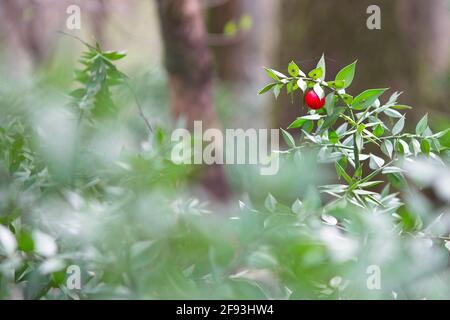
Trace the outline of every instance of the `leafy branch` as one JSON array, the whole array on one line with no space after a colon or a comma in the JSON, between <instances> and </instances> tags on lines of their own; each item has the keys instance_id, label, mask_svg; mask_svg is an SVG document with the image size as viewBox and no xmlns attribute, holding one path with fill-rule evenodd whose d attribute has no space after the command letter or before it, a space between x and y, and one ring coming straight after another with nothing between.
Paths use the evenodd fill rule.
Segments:
<instances>
[{"instance_id":1,"label":"leafy branch","mask_svg":"<svg viewBox=\"0 0 450 320\"><path fill-rule=\"evenodd\" d=\"M350 196L353 203L365 204L365 200L381 204L381 194L367 190L383 182L371 180L381 172L401 184L405 181L402 170L392 165L403 157L409 157L421 154L439 159L439 154L443 149L438 139L450 130L433 133L428 125L428 114L417 123L415 133L403 133L406 116L399 111L412 108L396 103L400 93L394 92L383 105L380 100L387 88L368 89L354 97L346 92L352 83L355 75L357 61L348 65L338 72L334 80L325 81L326 69L324 55L314 69L305 74L293 60L288 66L288 75L269 68L265 68L266 73L274 81L263 88L260 94L272 91L277 99L283 88L292 98L296 91L302 91L305 103L310 109L306 115L298 117L289 125L288 129L301 129L301 144L312 143L319 148L323 159L336 161L336 172L338 177L344 179L349 185L323 186L321 190L339 198L341 193ZM295 140L288 131L283 130L283 136L292 150L296 150ZM362 153L368 144L375 144L381 151L379 155ZM369 167L372 171L363 178L363 168L365 161L369 161ZM347 167L349 162L353 168L352 174ZM309 99L316 99L313 105L309 105Z\"/></svg>"},{"instance_id":2,"label":"leafy branch","mask_svg":"<svg viewBox=\"0 0 450 320\"><path fill-rule=\"evenodd\" d=\"M84 67L75 71L75 77L78 82L82 84L82 87L72 91L70 95L75 99L74 102L80 111L78 123L81 121L86 112L95 116L100 116L114 112L116 108L112 100L111 95L110 88L118 85L125 84L132 94L137 107L139 116L141 117L150 133L152 133L153 129L149 121L145 116L143 110L136 93L130 84L128 76L119 70L113 63L126 57L126 53L118 51L103 51L98 43L94 46L87 43L78 37L61 31L60 33L71 37L79 41L86 46L87 51L83 52L80 62Z\"/></svg>"}]
</instances>

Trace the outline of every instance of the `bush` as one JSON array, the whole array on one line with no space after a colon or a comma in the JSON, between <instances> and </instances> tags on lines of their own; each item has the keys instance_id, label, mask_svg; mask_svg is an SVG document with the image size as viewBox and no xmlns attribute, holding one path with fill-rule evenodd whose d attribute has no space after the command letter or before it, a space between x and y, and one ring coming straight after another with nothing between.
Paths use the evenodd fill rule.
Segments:
<instances>
[{"instance_id":1,"label":"bush","mask_svg":"<svg viewBox=\"0 0 450 320\"><path fill-rule=\"evenodd\" d=\"M138 108L145 133L134 131L134 125L124 121L121 106L114 104L113 93L125 89L141 109L127 77L114 66L115 61L125 57L121 52L105 52L98 46L89 46L81 61L84 68L75 74L80 85L62 105L60 99L52 97L48 88L33 87L31 99L13 99L18 107L12 110L7 95L1 94L0 163L0 298L56 299L133 298L145 299L192 298L238 299L439 298L450 297L448 282L448 219L445 215L435 216L429 203L405 176L408 171L419 186L432 186L449 175L443 165L439 140L443 133L432 133L426 116L418 123L414 134L402 133L406 117L399 112L410 107L397 104L398 93L393 93L383 105L379 100L386 89L371 89L353 97L346 92L354 77L356 63L347 66L331 81L325 81L325 65L323 57L317 67L306 76L294 62L288 66L288 76L274 70L265 69L273 81L260 92L273 91L276 97L286 87L288 94L312 90L321 98L325 97L324 107L297 118L288 129L295 129L298 135L282 130L288 149L283 154L283 164L291 170L307 165L309 170L320 170L332 163L341 184L314 186L318 181L307 181L306 193L292 203L284 203L271 194L261 203L256 200L240 201L227 207L229 217L210 212L214 207L195 199L189 191L193 167L175 165L170 160L171 143L165 129L152 126ZM417 165L438 172L431 181L419 181ZM73 265L81 271L80 288L74 280ZM365 154L373 145L378 151ZM416 159L418 155L426 158L426 163ZM35 110L38 103L47 106ZM446 192L442 200L450 202Z\"/></svg>"}]
</instances>

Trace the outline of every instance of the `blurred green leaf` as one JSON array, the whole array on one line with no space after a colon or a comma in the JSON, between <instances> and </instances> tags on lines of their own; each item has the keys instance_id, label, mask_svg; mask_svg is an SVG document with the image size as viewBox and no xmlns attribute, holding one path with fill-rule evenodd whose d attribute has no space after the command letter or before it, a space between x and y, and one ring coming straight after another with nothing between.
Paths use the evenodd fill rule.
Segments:
<instances>
[{"instance_id":1,"label":"blurred green leaf","mask_svg":"<svg viewBox=\"0 0 450 320\"><path fill-rule=\"evenodd\" d=\"M281 129L283 138L287 145L291 147L295 147L295 141L291 134L285 130L283 129Z\"/></svg>"}]
</instances>

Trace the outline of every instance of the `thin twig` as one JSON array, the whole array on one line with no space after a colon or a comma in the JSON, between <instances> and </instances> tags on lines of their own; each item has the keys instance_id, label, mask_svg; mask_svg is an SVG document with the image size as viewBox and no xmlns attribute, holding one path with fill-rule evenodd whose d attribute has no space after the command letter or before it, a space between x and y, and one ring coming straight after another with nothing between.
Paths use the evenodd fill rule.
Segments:
<instances>
[{"instance_id":1,"label":"thin twig","mask_svg":"<svg viewBox=\"0 0 450 320\"><path fill-rule=\"evenodd\" d=\"M91 49L96 50L98 50L95 47L89 44L83 40L79 37L75 35L68 33L64 32L64 31L59 30L56 32L73 38L79 41L86 46Z\"/></svg>"},{"instance_id":2,"label":"thin twig","mask_svg":"<svg viewBox=\"0 0 450 320\"><path fill-rule=\"evenodd\" d=\"M125 78L125 82L127 86L131 92L134 98L135 102L137 106L138 112L140 116L143 120L146 126L150 133L153 133L153 129L149 121L145 116L143 110L143 109L139 101L136 93L132 87L126 79Z\"/></svg>"}]
</instances>

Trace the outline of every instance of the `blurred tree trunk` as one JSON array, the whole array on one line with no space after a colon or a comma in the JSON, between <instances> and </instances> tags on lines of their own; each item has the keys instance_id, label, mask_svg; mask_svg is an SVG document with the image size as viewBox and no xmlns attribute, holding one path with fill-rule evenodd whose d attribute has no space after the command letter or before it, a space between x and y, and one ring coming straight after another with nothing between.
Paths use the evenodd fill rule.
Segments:
<instances>
[{"instance_id":1,"label":"blurred tree trunk","mask_svg":"<svg viewBox=\"0 0 450 320\"><path fill-rule=\"evenodd\" d=\"M55 40L59 38L57 31L77 32L79 30L67 30L65 24L67 16L66 10L69 5L75 4L81 6L81 12L82 18L85 13L88 18L83 20L85 22L89 21L91 25L95 37L102 45L105 40L105 27L109 14L109 7L105 0L94 0L83 2L80 0L0 0L0 32L5 32L4 36L9 42L8 44L13 56L17 58L17 51L20 50L26 53L30 59L33 67L38 67L49 60L55 49Z\"/></svg>"},{"instance_id":2,"label":"blurred tree trunk","mask_svg":"<svg viewBox=\"0 0 450 320\"><path fill-rule=\"evenodd\" d=\"M105 0L96 0L90 4L89 11L90 19L92 26L94 36L97 42L99 42L104 48L106 45L106 38L105 31L108 20L110 13L110 9L108 5Z\"/></svg>"},{"instance_id":3,"label":"blurred tree trunk","mask_svg":"<svg viewBox=\"0 0 450 320\"><path fill-rule=\"evenodd\" d=\"M270 0L261 0L256 3L254 0L224 0L208 9L208 22L210 37L214 36L209 43L212 47L212 51L215 59L215 68L218 78L229 83L237 83L239 85L260 80L260 74L264 74L261 70L262 64L268 60L267 56L270 51L273 41L273 37L270 30L275 27L275 17L277 12L273 9L276 5ZM227 37L223 35L225 25L232 20L238 26L243 17L249 18L251 22L250 29L238 31L235 36Z\"/></svg>"},{"instance_id":4,"label":"blurred tree trunk","mask_svg":"<svg viewBox=\"0 0 450 320\"><path fill-rule=\"evenodd\" d=\"M183 118L186 122L188 128L192 129L195 121L202 121L203 129L218 127L218 121L213 102L213 71L211 58L207 43L207 35L203 19L201 4L199 0L186 0L182 1L170 0L157 0L162 35L165 51L165 63L169 78L169 88L172 106L172 112L175 119ZM205 186L215 195L220 198L226 198L229 193L229 189L222 166L207 166L203 180Z\"/></svg>"},{"instance_id":5,"label":"blurred tree trunk","mask_svg":"<svg viewBox=\"0 0 450 320\"><path fill-rule=\"evenodd\" d=\"M32 60L34 65L38 65L46 58L49 53L49 47L47 42L42 39L42 26L45 22L44 14L42 5L32 0L2 0L0 3L1 18L5 24L8 31L8 37L12 39L15 43L24 48Z\"/></svg>"},{"instance_id":6,"label":"blurred tree trunk","mask_svg":"<svg viewBox=\"0 0 450 320\"><path fill-rule=\"evenodd\" d=\"M234 37L226 38L222 35L224 27L228 21L239 19L243 11L242 4L242 0L228 0L220 3L221 4L212 6L208 11L208 17L209 31L214 35L223 41L220 43L212 44L212 50L215 60L215 68L217 76L222 80L229 81L239 80L245 77L245 73L242 67L240 58L243 45L243 41Z\"/></svg>"},{"instance_id":7,"label":"blurred tree trunk","mask_svg":"<svg viewBox=\"0 0 450 320\"><path fill-rule=\"evenodd\" d=\"M256 94L266 83L265 73L261 67L272 64L277 31L278 13L279 2L271 0L204 0L204 4L208 7L207 16L209 32L208 43L211 47L214 59L215 73L218 79L226 89L233 101L233 105L227 105L227 121L234 127L269 127L269 96L260 96L256 98ZM238 27L245 16L246 22L250 21L250 29L241 29L235 35L228 37L224 35L224 29L227 23L233 21Z\"/></svg>"},{"instance_id":8,"label":"blurred tree trunk","mask_svg":"<svg viewBox=\"0 0 450 320\"><path fill-rule=\"evenodd\" d=\"M450 93L447 89L449 83L444 80L449 77L450 71L450 3L443 0L431 0L427 1L413 0L398 0L398 7L400 15L399 23L404 35L404 40L411 51L415 58L417 71L417 104L422 105L426 108L431 108L427 111L439 111L443 113L447 110L447 102L450 98ZM439 113L433 112L432 116L440 117Z\"/></svg>"}]
</instances>

